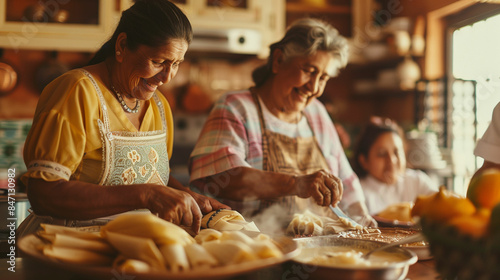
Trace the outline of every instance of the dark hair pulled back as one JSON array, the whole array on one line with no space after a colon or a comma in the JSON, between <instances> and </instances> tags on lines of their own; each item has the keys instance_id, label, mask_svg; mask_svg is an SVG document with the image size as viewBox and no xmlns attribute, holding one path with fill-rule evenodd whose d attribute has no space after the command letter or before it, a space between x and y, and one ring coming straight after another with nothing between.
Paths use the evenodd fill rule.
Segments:
<instances>
[{"instance_id":1,"label":"dark hair pulled back","mask_svg":"<svg viewBox=\"0 0 500 280\"><path fill-rule=\"evenodd\" d=\"M400 136L402 140L404 138L403 131L396 123L391 120L377 117L372 117L372 119L364 128L360 134L356 143L352 160L352 167L354 171L360 179L365 177L369 174L362 166L359 159L361 155L365 156L367 159L370 150L379 136L385 133L393 133Z\"/></svg>"},{"instance_id":2,"label":"dark hair pulled back","mask_svg":"<svg viewBox=\"0 0 500 280\"><path fill-rule=\"evenodd\" d=\"M193 36L191 24L185 14L174 4L166 0L137 0L133 6L123 12L119 22L111 38L105 43L101 47L90 61L88 65L92 65L102 62L107 58L114 55L115 51L115 45L119 34L123 32L127 33L127 47L132 50L136 50L141 45L145 45L151 47L157 47L162 45L171 39L184 39L190 44Z\"/></svg>"}]
</instances>

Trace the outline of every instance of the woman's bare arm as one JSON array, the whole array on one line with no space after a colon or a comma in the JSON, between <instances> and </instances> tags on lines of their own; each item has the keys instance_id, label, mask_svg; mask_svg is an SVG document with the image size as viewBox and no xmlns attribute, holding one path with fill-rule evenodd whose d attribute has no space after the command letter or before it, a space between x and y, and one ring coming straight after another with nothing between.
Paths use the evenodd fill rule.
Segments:
<instances>
[{"instance_id":1,"label":"woman's bare arm","mask_svg":"<svg viewBox=\"0 0 500 280\"><path fill-rule=\"evenodd\" d=\"M193 182L192 184L204 192L212 195L237 201L276 198L284 196L295 195L304 198L313 197L317 204L325 206L332 204L336 205L341 200L343 188L341 180L327 172L323 171L319 171L311 174L298 176L275 172L263 171L258 169L246 167L237 167L221 173L199 180Z\"/></svg>"},{"instance_id":2,"label":"woman's bare arm","mask_svg":"<svg viewBox=\"0 0 500 280\"><path fill-rule=\"evenodd\" d=\"M117 214L136 209L148 209L153 213L166 220L180 225L193 226L198 231L202 216L199 208L193 197L186 192L155 184L104 186L78 181L69 181L61 180L53 182L48 182L41 179L35 179L31 178L28 183L27 192L30 203L35 213L39 215L46 215L63 219L87 220Z\"/></svg>"}]
</instances>

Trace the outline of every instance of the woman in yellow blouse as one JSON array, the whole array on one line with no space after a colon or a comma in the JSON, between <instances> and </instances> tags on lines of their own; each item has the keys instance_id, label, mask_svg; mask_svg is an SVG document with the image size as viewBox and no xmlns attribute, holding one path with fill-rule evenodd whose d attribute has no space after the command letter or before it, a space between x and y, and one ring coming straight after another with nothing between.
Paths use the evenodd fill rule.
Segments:
<instances>
[{"instance_id":1,"label":"woman in yellow blouse","mask_svg":"<svg viewBox=\"0 0 500 280\"><path fill-rule=\"evenodd\" d=\"M156 89L174 77L192 39L192 29L187 17L173 4L165 0L138 1L129 9L124 11L117 27L110 40L103 45L87 67L70 71L56 79L45 88L38 103L32 128L26 140L24 157L28 170L22 179L27 185L27 192L34 213L27 218L19 228L18 236L30 233L37 229L40 223L52 223L70 226L79 226L104 223L109 220L109 216L136 209L147 209L165 219L180 225L190 226L196 233L200 227L202 213L206 213L226 206L213 199L194 193L169 175L169 159L172 153L173 139L173 124L171 111L167 100Z\"/></svg>"}]
</instances>

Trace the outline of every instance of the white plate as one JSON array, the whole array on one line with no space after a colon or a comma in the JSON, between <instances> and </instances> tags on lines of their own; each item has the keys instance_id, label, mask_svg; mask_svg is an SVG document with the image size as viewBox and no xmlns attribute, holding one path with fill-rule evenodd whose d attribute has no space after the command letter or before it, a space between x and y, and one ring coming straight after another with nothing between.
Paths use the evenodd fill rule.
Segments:
<instances>
[{"instance_id":1,"label":"white plate","mask_svg":"<svg viewBox=\"0 0 500 280\"><path fill-rule=\"evenodd\" d=\"M275 239L284 254L282 258L265 259L233 265L224 266L206 269L201 269L178 273L161 272L149 273L127 273L127 277L133 277L134 280L145 279L151 280L184 279L222 279L278 265L293 258L300 253L297 243L293 239L284 237L283 238ZM91 279L104 279L108 280L116 277L116 275L122 275L122 273L111 267L93 266L88 266L64 263L51 259L44 255L37 249L43 242L34 235L29 235L21 239L18 244L20 250L24 257L42 264L48 268L63 270L75 274L88 276Z\"/></svg>"}]
</instances>

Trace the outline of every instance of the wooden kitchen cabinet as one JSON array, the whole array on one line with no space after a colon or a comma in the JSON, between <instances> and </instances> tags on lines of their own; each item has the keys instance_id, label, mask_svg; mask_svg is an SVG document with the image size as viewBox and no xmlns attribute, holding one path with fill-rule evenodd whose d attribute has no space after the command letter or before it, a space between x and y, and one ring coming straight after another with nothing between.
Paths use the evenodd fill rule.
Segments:
<instances>
[{"instance_id":1,"label":"wooden kitchen cabinet","mask_svg":"<svg viewBox=\"0 0 500 280\"><path fill-rule=\"evenodd\" d=\"M347 67L349 71L353 71L352 95L360 97L373 97L377 98L386 97L391 97L404 94L411 94L414 92L414 88L401 86L403 76L405 73L403 68L408 59L417 65L417 58L413 57L397 56L390 56L375 61L357 62L350 63ZM421 77L413 79L416 81ZM417 75L417 73L413 73L413 75Z\"/></svg>"},{"instance_id":2,"label":"wooden kitchen cabinet","mask_svg":"<svg viewBox=\"0 0 500 280\"><path fill-rule=\"evenodd\" d=\"M121 12L132 4L132 0L49 0L45 1L33 0L0 0L0 43L0 47L18 50L24 49L75 51L94 52L110 37L119 19Z\"/></svg>"},{"instance_id":3,"label":"wooden kitchen cabinet","mask_svg":"<svg viewBox=\"0 0 500 280\"><path fill-rule=\"evenodd\" d=\"M353 4L351 0L321 1L288 0L286 4L286 9L287 13L286 24L289 25L296 20L307 16L321 19L326 21L336 28L343 36L350 38L353 36L354 12Z\"/></svg>"},{"instance_id":4,"label":"wooden kitchen cabinet","mask_svg":"<svg viewBox=\"0 0 500 280\"><path fill-rule=\"evenodd\" d=\"M187 15L194 29L202 29L225 30L234 28L255 30L261 34L261 52L258 54L263 57L268 55L268 46L283 36L285 28L285 0L275 0L271 1L263 0L242 0L238 1L224 0L173 0Z\"/></svg>"},{"instance_id":5,"label":"wooden kitchen cabinet","mask_svg":"<svg viewBox=\"0 0 500 280\"><path fill-rule=\"evenodd\" d=\"M227 1L214 0L201 0L196 1L179 1L186 3L184 5L192 23L196 25L202 23L207 24L207 27L220 27L221 23L225 27L235 27L239 25L242 27L248 27L253 25L258 26L262 17L261 10L265 9L263 1L255 0ZM237 25L236 26L228 25L228 21Z\"/></svg>"},{"instance_id":6,"label":"wooden kitchen cabinet","mask_svg":"<svg viewBox=\"0 0 500 280\"><path fill-rule=\"evenodd\" d=\"M261 0L242 0L238 1L222 0L173 0L188 16L193 26L208 28L263 28L262 24L267 21L273 20L274 14L283 14L282 19L284 19L284 0L271 1Z\"/></svg>"}]
</instances>

